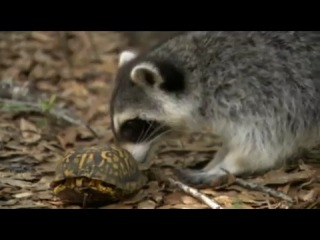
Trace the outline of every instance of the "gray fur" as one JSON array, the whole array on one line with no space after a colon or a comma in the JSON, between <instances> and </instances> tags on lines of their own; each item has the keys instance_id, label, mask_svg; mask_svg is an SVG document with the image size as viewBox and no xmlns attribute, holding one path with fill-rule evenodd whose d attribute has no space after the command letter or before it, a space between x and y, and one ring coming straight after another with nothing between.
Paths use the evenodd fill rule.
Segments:
<instances>
[{"instance_id":1,"label":"gray fur","mask_svg":"<svg viewBox=\"0 0 320 240\"><path fill-rule=\"evenodd\" d=\"M319 144L320 138L320 32L238 32L191 32L172 38L133 60L118 71L123 77L118 79L111 106L113 113L121 113L135 110L140 117L159 121L175 129L186 133L199 130L199 126L209 127L222 138L224 146L208 166L200 171L182 171L181 176L190 183L207 184L225 175L224 169L237 176L246 173L252 173L269 169L277 166L295 154L301 148L309 148ZM148 89L130 85L129 73L132 67L142 62L152 62L156 60L167 61L174 65L184 73L186 88L182 94L177 94L162 92L158 89ZM169 112L168 107L174 108Z\"/></svg>"}]
</instances>

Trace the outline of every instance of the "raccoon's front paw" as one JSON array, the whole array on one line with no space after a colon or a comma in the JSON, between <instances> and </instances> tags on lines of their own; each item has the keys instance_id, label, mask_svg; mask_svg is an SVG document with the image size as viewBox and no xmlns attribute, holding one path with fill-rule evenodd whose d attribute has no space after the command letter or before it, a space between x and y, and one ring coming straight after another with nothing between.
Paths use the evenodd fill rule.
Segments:
<instances>
[{"instance_id":1,"label":"raccoon's front paw","mask_svg":"<svg viewBox=\"0 0 320 240\"><path fill-rule=\"evenodd\" d=\"M195 186L196 187L206 188L207 187L215 187L223 184L228 181L227 180L227 174L221 171L218 171L214 173L202 170L181 169L176 169L176 174L179 179L186 184Z\"/></svg>"}]
</instances>

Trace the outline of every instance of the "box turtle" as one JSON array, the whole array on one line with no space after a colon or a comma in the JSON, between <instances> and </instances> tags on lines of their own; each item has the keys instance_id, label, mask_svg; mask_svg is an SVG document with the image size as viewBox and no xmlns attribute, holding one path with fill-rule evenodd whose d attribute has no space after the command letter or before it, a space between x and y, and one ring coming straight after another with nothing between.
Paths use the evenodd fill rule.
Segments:
<instances>
[{"instance_id":1,"label":"box turtle","mask_svg":"<svg viewBox=\"0 0 320 240\"><path fill-rule=\"evenodd\" d=\"M141 189L147 181L147 177L139 170L137 163L129 152L116 145L108 145L104 147L91 147L80 150L74 150L65 155L63 159L59 163L56 170L56 175L54 180L51 184L54 194L66 203L73 204L92 205L109 203L118 201L133 195Z\"/></svg>"}]
</instances>

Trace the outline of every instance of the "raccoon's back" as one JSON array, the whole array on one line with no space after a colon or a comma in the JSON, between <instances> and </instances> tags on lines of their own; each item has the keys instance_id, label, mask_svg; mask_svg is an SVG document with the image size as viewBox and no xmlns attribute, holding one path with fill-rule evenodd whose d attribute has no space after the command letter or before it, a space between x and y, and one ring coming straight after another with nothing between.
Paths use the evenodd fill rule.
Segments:
<instances>
[{"instance_id":1,"label":"raccoon's back","mask_svg":"<svg viewBox=\"0 0 320 240\"><path fill-rule=\"evenodd\" d=\"M198 40L199 51L198 66L204 76L197 78L202 80L205 109L214 109L220 115L237 118L248 115L266 117L280 112L287 113L293 117L299 115L312 116L315 121L320 120L319 112L320 100L320 32L242 32L204 32L190 33L190 36L201 36Z\"/></svg>"}]
</instances>

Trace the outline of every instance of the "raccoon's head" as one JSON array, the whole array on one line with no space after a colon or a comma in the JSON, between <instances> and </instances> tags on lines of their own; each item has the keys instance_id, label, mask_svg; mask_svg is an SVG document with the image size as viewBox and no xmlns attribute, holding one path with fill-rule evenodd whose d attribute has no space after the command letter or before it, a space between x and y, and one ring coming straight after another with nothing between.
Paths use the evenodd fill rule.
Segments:
<instances>
[{"instance_id":1,"label":"raccoon's head","mask_svg":"<svg viewBox=\"0 0 320 240\"><path fill-rule=\"evenodd\" d=\"M192 117L192 105L188 100L186 93L187 89L184 72L179 69L167 60L159 59L146 56L140 56L135 52L129 51L125 51L120 54L119 65L119 69L115 81L115 86L111 100L110 106L110 110L113 133L118 143L132 154L136 160L142 163L148 160L155 147L160 140L171 134L185 131L188 127L188 122Z\"/></svg>"}]
</instances>

